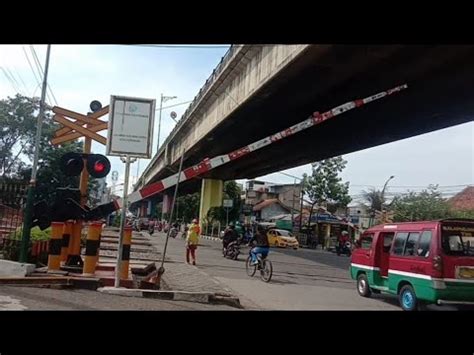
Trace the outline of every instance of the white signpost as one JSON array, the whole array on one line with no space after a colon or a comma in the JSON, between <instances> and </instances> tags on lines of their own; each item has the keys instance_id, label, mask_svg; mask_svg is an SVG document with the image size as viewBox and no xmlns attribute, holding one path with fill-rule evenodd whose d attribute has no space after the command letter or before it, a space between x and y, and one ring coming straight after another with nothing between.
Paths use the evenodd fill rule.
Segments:
<instances>
[{"instance_id":1,"label":"white signpost","mask_svg":"<svg viewBox=\"0 0 474 355\"><path fill-rule=\"evenodd\" d=\"M124 229L126 220L127 202L131 158L141 158L150 159L152 154L152 149L154 118L156 100L130 97L116 96L112 95L110 105L106 154L114 156L121 156L121 160L126 163L125 170L123 197L123 205L120 224L120 234L114 285L116 288L120 287L120 270L122 258L123 248Z\"/></svg>"},{"instance_id":2,"label":"white signpost","mask_svg":"<svg viewBox=\"0 0 474 355\"><path fill-rule=\"evenodd\" d=\"M229 223L228 222L228 218L229 208L230 210L233 206L233 200L231 199L224 199L223 202L223 207L227 208L226 209L226 227L227 227Z\"/></svg>"},{"instance_id":3,"label":"white signpost","mask_svg":"<svg viewBox=\"0 0 474 355\"><path fill-rule=\"evenodd\" d=\"M116 96L111 96L108 131L107 148L106 155L125 156L129 155L131 157L150 159L152 154L152 148L154 117L156 100Z\"/></svg>"}]
</instances>

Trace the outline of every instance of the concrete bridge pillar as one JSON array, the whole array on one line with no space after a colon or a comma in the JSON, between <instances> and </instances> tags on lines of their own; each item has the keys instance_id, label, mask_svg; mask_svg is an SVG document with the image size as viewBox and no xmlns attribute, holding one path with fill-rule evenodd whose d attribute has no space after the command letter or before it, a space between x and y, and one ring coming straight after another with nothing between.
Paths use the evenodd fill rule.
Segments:
<instances>
[{"instance_id":1,"label":"concrete bridge pillar","mask_svg":"<svg viewBox=\"0 0 474 355\"><path fill-rule=\"evenodd\" d=\"M171 208L173 197L174 196L170 193L164 193L163 198L162 215L161 219L164 220L165 214L169 214L171 212Z\"/></svg>"},{"instance_id":2,"label":"concrete bridge pillar","mask_svg":"<svg viewBox=\"0 0 474 355\"><path fill-rule=\"evenodd\" d=\"M218 207L222 205L223 191L223 181L214 179L203 179L202 182L201 194L200 205L199 217L202 225L202 220L206 217L208 212L211 207Z\"/></svg>"}]
</instances>

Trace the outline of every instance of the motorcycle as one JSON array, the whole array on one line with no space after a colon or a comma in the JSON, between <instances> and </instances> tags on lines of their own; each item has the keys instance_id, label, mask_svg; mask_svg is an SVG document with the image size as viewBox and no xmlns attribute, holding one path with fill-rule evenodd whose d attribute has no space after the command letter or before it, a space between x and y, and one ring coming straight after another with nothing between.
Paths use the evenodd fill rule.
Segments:
<instances>
[{"instance_id":1,"label":"motorcycle","mask_svg":"<svg viewBox=\"0 0 474 355\"><path fill-rule=\"evenodd\" d=\"M174 227L172 227L170 231L170 232L169 236L173 238L177 238L176 237L178 233L178 229Z\"/></svg>"},{"instance_id":2,"label":"motorcycle","mask_svg":"<svg viewBox=\"0 0 474 355\"><path fill-rule=\"evenodd\" d=\"M341 243L336 246L336 252L339 257L342 254L346 255L350 257L352 248L351 247L351 243L348 241L341 245Z\"/></svg>"},{"instance_id":3,"label":"motorcycle","mask_svg":"<svg viewBox=\"0 0 474 355\"><path fill-rule=\"evenodd\" d=\"M223 256L228 258L230 259L237 260L240 253L240 246L242 242L243 238L239 237L237 240L232 242L228 244L226 248L223 248Z\"/></svg>"},{"instance_id":4,"label":"motorcycle","mask_svg":"<svg viewBox=\"0 0 474 355\"><path fill-rule=\"evenodd\" d=\"M185 227L181 234L181 238L184 239L186 239L189 228L187 227Z\"/></svg>"}]
</instances>

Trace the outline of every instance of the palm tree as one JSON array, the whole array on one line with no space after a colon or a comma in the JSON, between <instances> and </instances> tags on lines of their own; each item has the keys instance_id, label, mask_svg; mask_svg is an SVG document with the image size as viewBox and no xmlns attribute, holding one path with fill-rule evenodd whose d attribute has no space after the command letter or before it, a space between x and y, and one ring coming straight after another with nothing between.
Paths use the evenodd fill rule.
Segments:
<instances>
[{"instance_id":1,"label":"palm tree","mask_svg":"<svg viewBox=\"0 0 474 355\"><path fill-rule=\"evenodd\" d=\"M381 211L384 204L385 204L385 200L383 192L372 188L367 191L362 192L364 200L367 202L363 205L365 205L371 213L375 213L375 211Z\"/></svg>"},{"instance_id":2,"label":"palm tree","mask_svg":"<svg viewBox=\"0 0 474 355\"><path fill-rule=\"evenodd\" d=\"M384 185L382 190L376 190L373 188L368 191L363 191L363 196L365 200L369 203L368 208L372 213L375 213L375 211L382 211L384 208L386 200L385 197L385 191L389 181L395 177L395 176L391 175L387 180Z\"/></svg>"}]
</instances>

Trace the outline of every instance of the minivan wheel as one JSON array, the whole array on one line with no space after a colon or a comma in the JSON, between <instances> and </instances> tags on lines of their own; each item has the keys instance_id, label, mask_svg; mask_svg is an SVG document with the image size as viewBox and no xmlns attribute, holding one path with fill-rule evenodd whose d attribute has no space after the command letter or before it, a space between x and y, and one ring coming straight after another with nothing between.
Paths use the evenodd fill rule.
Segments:
<instances>
[{"instance_id":1,"label":"minivan wheel","mask_svg":"<svg viewBox=\"0 0 474 355\"><path fill-rule=\"evenodd\" d=\"M415 293L411 285L404 285L401 289L399 293L399 301L401 308L405 311L414 311L418 309L418 305L419 303Z\"/></svg>"},{"instance_id":2,"label":"minivan wheel","mask_svg":"<svg viewBox=\"0 0 474 355\"><path fill-rule=\"evenodd\" d=\"M371 296L371 292L368 281L367 276L364 274L360 274L357 279L357 290L360 296L365 297L369 297Z\"/></svg>"}]
</instances>

